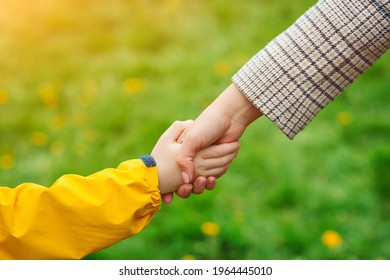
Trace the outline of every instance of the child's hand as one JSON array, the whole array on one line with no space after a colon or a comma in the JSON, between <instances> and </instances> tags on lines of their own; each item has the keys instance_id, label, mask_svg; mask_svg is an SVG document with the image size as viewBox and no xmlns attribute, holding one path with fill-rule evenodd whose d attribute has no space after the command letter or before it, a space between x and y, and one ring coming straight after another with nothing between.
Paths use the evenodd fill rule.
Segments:
<instances>
[{"instance_id":1,"label":"child's hand","mask_svg":"<svg viewBox=\"0 0 390 280\"><path fill-rule=\"evenodd\" d=\"M176 158L180 149L181 144L178 143L177 140L183 132L191 125L193 121L189 120L190 121L175 121L162 135L159 139L154 148L151 154L157 163L160 193L162 194L171 192L175 191L177 187L183 183L182 178L181 172L176 162Z\"/></svg>"},{"instance_id":2,"label":"child's hand","mask_svg":"<svg viewBox=\"0 0 390 280\"><path fill-rule=\"evenodd\" d=\"M151 154L153 156L157 163L159 182L159 187L161 194L173 192L181 185L184 183L182 177L181 172L177 164L176 159L182 145L176 141L180 136L192 123L192 121L186 121L182 122L176 121L162 135L155 146ZM194 159L195 172L196 176L211 176L217 178L223 175L237 154L239 147L239 143L235 142L231 143L211 146L199 152Z\"/></svg>"}]
</instances>

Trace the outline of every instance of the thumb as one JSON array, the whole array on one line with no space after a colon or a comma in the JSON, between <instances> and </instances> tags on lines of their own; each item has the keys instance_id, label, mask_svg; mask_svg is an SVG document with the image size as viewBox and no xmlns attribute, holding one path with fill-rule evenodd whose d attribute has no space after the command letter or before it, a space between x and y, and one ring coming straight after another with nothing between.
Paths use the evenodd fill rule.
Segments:
<instances>
[{"instance_id":1,"label":"thumb","mask_svg":"<svg viewBox=\"0 0 390 280\"><path fill-rule=\"evenodd\" d=\"M187 134L186 138L185 139L182 144L180 151L176 159L177 159L177 163L182 173L183 180L185 184L189 184L192 181L194 172L194 158L196 154L196 153L202 148L198 146L198 142L194 138Z\"/></svg>"},{"instance_id":2,"label":"thumb","mask_svg":"<svg viewBox=\"0 0 390 280\"><path fill-rule=\"evenodd\" d=\"M161 197L163 202L167 205L171 203L173 199L173 193L165 193L167 194L162 194Z\"/></svg>"}]
</instances>

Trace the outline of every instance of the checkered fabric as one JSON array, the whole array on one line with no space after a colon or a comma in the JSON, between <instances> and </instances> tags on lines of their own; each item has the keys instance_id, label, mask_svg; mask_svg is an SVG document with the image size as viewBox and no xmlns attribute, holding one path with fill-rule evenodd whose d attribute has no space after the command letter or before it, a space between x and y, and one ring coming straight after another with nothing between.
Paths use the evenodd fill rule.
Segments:
<instances>
[{"instance_id":1,"label":"checkered fabric","mask_svg":"<svg viewBox=\"0 0 390 280\"><path fill-rule=\"evenodd\" d=\"M390 0L377 1L367 0L324 0L319 2L305 13L290 27L272 41L236 73L232 79L244 95L265 115L270 119L291 139L299 132L329 103L390 48Z\"/></svg>"}]
</instances>

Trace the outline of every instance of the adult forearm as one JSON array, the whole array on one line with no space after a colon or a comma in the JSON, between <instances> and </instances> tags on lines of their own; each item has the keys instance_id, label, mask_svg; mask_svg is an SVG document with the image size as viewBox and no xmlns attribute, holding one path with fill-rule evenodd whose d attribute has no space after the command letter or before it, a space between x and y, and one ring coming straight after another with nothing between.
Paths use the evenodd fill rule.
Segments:
<instances>
[{"instance_id":1,"label":"adult forearm","mask_svg":"<svg viewBox=\"0 0 390 280\"><path fill-rule=\"evenodd\" d=\"M280 128L289 138L293 138L299 132L330 102L387 51L390 46L390 20L389 15L390 1L384 0L380 1L364 0L360 1L340 0L321 1L302 16L289 28L271 42L248 62L233 78L234 82L250 101Z\"/></svg>"},{"instance_id":2,"label":"adult forearm","mask_svg":"<svg viewBox=\"0 0 390 280\"><path fill-rule=\"evenodd\" d=\"M219 97L215 100L211 106L210 110L217 110L221 112L230 122L237 123L243 126L247 127L251 123L262 115L261 111L254 106L242 93L235 84L231 84L230 86L223 91Z\"/></svg>"}]
</instances>

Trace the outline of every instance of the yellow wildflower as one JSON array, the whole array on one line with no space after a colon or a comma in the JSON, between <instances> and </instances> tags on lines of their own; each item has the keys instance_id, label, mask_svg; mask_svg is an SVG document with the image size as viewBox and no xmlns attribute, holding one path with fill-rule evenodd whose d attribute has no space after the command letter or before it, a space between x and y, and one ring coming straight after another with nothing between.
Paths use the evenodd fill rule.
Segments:
<instances>
[{"instance_id":1,"label":"yellow wildflower","mask_svg":"<svg viewBox=\"0 0 390 280\"><path fill-rule=\"evenodd\" d=\"M129 78L124 82L123 87L126 92L130 94L135 94L140 92L146 89L147 85L146 81L144 79L138 78Z\"/></svg>"},{"instance_id":2,"label":"yellow wildflower","mask_svg":"<svg viewBox=\"0 0 390 280\"><path fill-rule=\"evenodd\" d=\"M220 230L220 229L219 225L213 222L205 222L201 225L201 229L202 233L208 236L217 236L219 234Z\"/></svg>"},{"instance_id":3,"label":"yellow wildflower","mask_svg":"<svg viewBox=\"0 0 390 280\"><path fill-rule=\"evenodd\" d=\"M195 260L194 256L190 255L185 255L180 259L185 260Z\"/></svg>"},{"instance_id":4,"label":"yellow wildflower","mask_svg":"<svg viewBox=\"0 0 390 280\"><path fill-rule=\"evenodd\" d=\"M13 156L9 154L6 154L0 157L0 167L5 170L7 170L11 169L14 165L14 158Z\"/></svg>"},{"instance_id":5,"label":"yellow wildflower","mask_svg":"<svg viewBox=\"0 0 390 280\"><path fill-rule=\"evenodd\" d=\"M342 239L341 235L337 232L333 230L328 230L324 232L322 236L322 240L323 244L329 248L333 249L339 247L342 243Z\"/></svg>"},{"instance_id":6,"label":"yellow wildflower","mask_svg":"<svg viewBox=\"0 0 390 280\"><path fill-rule=\"evenodd\" d=\"M230 65L225 61L220 61L215 64L215 73L219 76L226 76L230 74Z\"/></svg>"},{"instance_id":7,"label":"yellow wildflower","mask_svg":"<svg viewBox=\"0 0 390 280\"><path fill-rule=\"evenodd\" d=\"M43 146L47 144L48 140L48 135L43 132L39 131L36 131L31 134L31 143L36 146Z\"/></svg>"},{"instance_id":8,"label":"yellow wildflower","mask_svg":"<svg viewBox=\"0 0 390 280\"><path fill-rule=\"evenodd\" d=\"M344 126L349 125L352 121L352 114L348 112L339 112L336 116L337 121L342 125Z\"/></svg>"},{"instance_id":9,"label":"yellow wildflower","mask_svg":"<svg viewBox=\"0 0 390 280\"><path fill-rule=\"evenodd\" d=\"M9 95L8 92L3 89L0 89L0 105L6 104L7 103L9 99Z\"/></svg>"},{"instance_id":10,"label":"yellow wildflower","mask_svg":"<svg viewBox=\"0 0 390 280\"><path fill-rule=\"evenodd\" d=\"M52 84L47 84L40 89L39 95L41 100L44 104L45 106L49 108L53 108L58 107L59 103L59 100L58 87Z\"/></svg>"},{"instance_id":11,"label":"yellow wildflower","mask_svg":"<svg viewBox=\"0 0 390 280\"><path fill-rule=\"evenodd\" d=\"M162 3L163 5L163 9L166 13L171 14L175 13L178 9L181 4L182 4L182 0L166 0Z\"/></svg>"}]
</instances>

